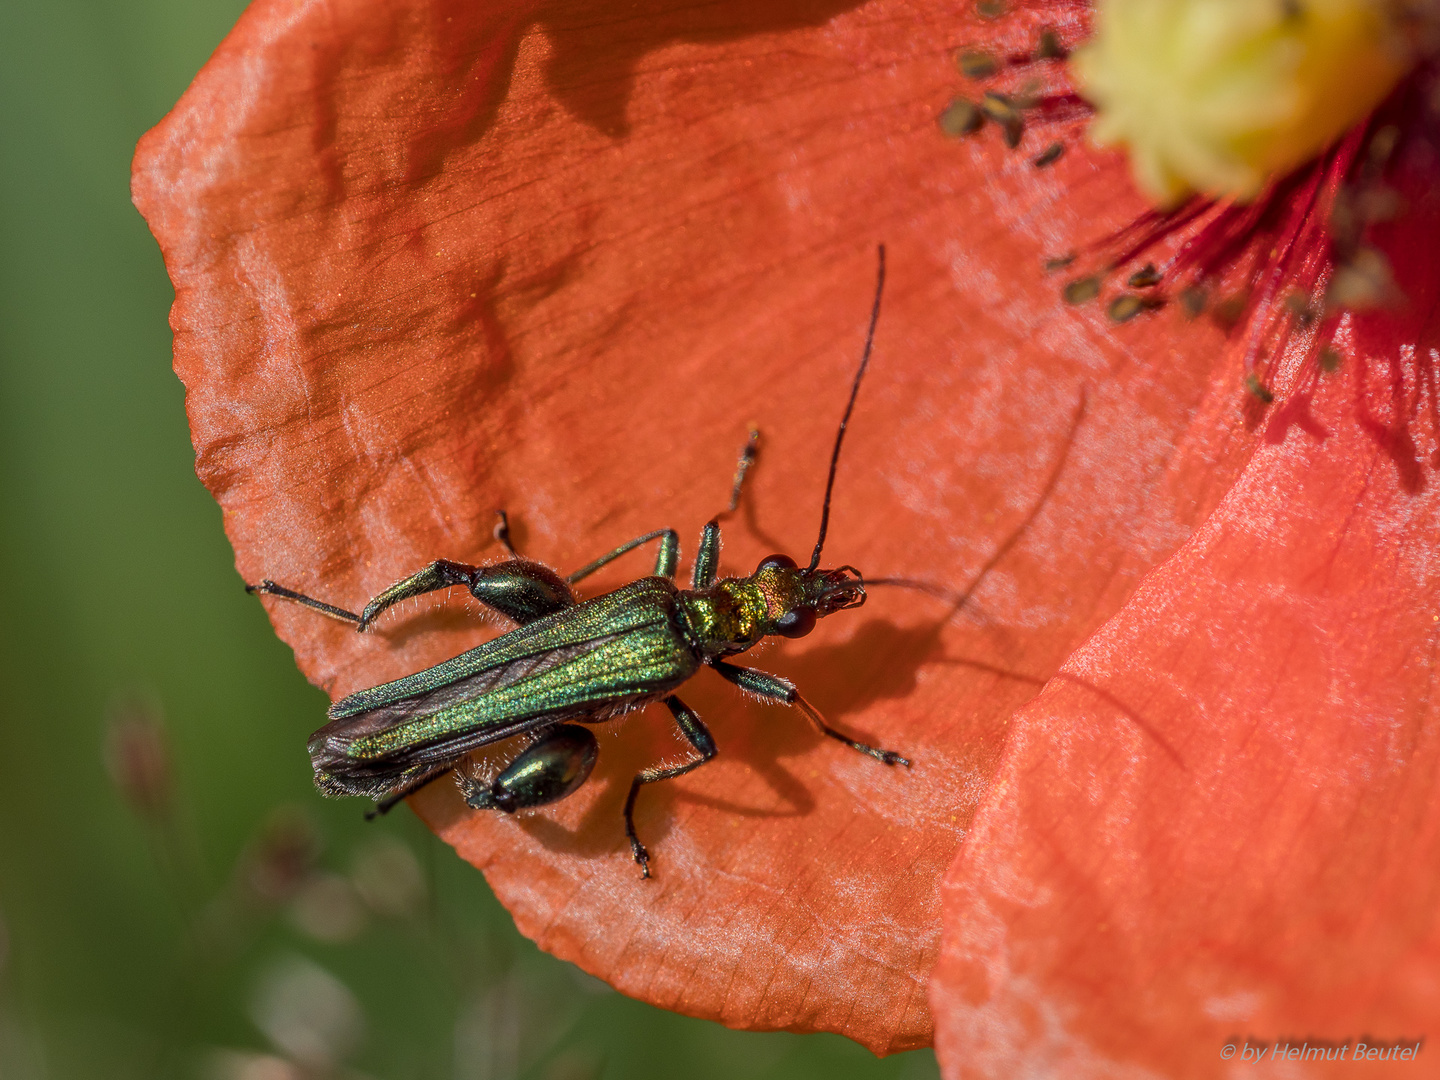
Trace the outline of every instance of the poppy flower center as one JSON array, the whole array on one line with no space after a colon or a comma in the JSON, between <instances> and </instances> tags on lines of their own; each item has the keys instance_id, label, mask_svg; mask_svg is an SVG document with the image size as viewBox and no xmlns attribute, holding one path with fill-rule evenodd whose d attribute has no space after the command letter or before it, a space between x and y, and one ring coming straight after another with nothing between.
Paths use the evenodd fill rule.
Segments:
<instances>
[{"instance_id":1,"label":"poppy flower center","mask_svg":"<svg viewBox=\"0 0 1440 1080\"><path fill-rule=\"evenodd\" d=\"M1408 201L1393 187L1390 174L1434 116L1440 8L1429 0L1105 0L1093 5L1056 6L1054 28L1039 30L1032 46L1018 52L1002 27L1005 10L986 17L999 41L962 47L957 66L984 91L980 101L957 97L938 118L942 134L965 139L997 126L1007 146L1029 154L1036 169L1051 167L1079 139L1126 147L1136 184L1156 204L1119 229L1043 259L1065 302L1074 305L1100 304L1117 324L1172 305L1243 334L1244 383L1258 406L1271 403L1271 362L1298 344L1319 373L1334 372L1343 361L1346 313L1403 305L1405 284L1371 237L1372 226L1385 227L1404 214Z\"/></svg>"},{"instance_id":2,"label":"poppy flower center","mask_svg":"<svg viewBox=\"0 0 1440 1080\"><path fill-rule=\"evenodd\" d=\"M1393 0L1104 0L1096 5L1095 35L1071 57L1082 94L1097 108L1090 135L1097 144L1127 146L1137 186L1159 205L1174 207L1194 192L1249 201L1258 196L1270 178L1288 173L1316 155L1373 110L1412 66L1416 53L1413 13Z\"/></svg>"}]
</instances>

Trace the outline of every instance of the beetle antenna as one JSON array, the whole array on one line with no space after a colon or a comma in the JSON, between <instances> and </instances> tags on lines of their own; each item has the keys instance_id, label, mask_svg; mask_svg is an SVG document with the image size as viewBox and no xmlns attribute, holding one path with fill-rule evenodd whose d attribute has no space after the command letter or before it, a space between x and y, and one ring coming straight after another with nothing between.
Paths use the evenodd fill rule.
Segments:
<instances>
[{"instance_id":1,"label":"beetle antenna","mask_svg":"<svg viewBox=\"0 0 1440 1080\"><path fill-rule=\"evenodd\" d=\"M818 567L828 528L831 500L842 443L862 379L868 366L879 315L885 278L885 248L882 243L878 248L878 266L877 281L873 304L861 360L853 382L849 399L838 429L830 462L818 537L808 569L812 571Z\"/></svg>"}]
</instances>

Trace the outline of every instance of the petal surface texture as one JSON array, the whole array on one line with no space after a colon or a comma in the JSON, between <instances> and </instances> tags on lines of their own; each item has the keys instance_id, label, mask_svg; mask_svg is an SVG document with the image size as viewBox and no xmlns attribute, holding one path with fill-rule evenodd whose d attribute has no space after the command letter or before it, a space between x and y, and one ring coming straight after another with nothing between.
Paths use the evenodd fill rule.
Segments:
<instances>
[{"instance_id":1,"label":"petal surface texture","mask_svg":"<svg viewBox=\"0 0 1440 1080\"><path fill-rule=\"evenodd\" d=\"M1407 300L1392 310L1343 317L1335 339L1347 349L1346 367L1327 378L1292 360L1276 378L1278 406L1248 464L1214 513L1014 720L1002 767L946 883L945 950L933 984L938 1050L947 1077L1082 1077L1379 1076L1397 1061L1225 1059L1224 1048L1331 1045L1415 1046L1440 1015L1440 715L1435 688L1440 621L1440 432L1437 428L1437 272L1433 243L1440 220L1433 147L1419 138L1403 156L1394 179L1409 207L1402 221L1376 230L1376 240L1403 281Z\"/></svg>"},{"instance_id":2,"label":"petal surface texture","mask_svg":"<svg viewBox=\"0 0 1440 1080\"><path fill-rule=\"evenodd\" d=\"M621 805L636 770L687 753L661 707L602 726L596 773L574 797L528 815L469 812L447 780L411 800L417 812L487 878L526 935L639 999L739 1027L840 1031L881 1053L927 1044L933 1032L925 988L940 942L940 881L996 768L1012 713L1034 695L1224 495L1254 438L1235 404L1239 370L1218 329L1167 308L1118 325L1100 303L1066 306L1041 264L1143 214L1120 157L1084 148L1080 126L1026 134L1014 151L991 128L969 141L944 138L935 118L963 87L954 48L985 33L999 55L1027 55L1045 24L1073 45L1085 28L1068 6L1042 5L982 27L970 3L739 2L725 5L261 0L249 9L176 108L139 146L133 190L175 281L175 367L185 384L200 477L219 500L244 580L270 579L350 609L433 559L495 560L494 510L509 510L520 550L566 572L640 533L673 525L687 544L725 503L747 423L759 425L763 447L740 512L726 521L722 573L745 574L773 550L804 559L815 539L825 468L870 311L876 244L888 245L890 276L873 359L841 460L825 563L858 565L868 578L918 578L966 601L958 608L915 589L873 587L866 608L826 619L808 639L770 645L740 659L792 679L837 728L912 757L913 769L888 768L814 734L797 714L746 699L705 671L681 695L712 726L720 756L706 768L642 792L636 822L654 857L655 880L641 881L621 831ZM336 697L432 665L499 632L458 595L403 605L366 636L295 605L265 602L308 678ZM588 595L649 572L651 557L637 553L585 583ZM1048 59L1023 74L1065 95L1064 66ZM1031 162L1053 137L1071 149L1046 169Z\"/></svg>"}]
</instances>

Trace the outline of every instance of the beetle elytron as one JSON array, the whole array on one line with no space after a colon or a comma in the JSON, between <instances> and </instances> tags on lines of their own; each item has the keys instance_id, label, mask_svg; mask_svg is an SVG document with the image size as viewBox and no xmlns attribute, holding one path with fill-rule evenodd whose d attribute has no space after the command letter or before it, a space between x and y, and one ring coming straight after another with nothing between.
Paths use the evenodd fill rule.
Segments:
<instances>
[{"instance_id":1,"label":"beetle elytron","mask_svg":"<svg viewBox=\"0 0 1440 1080\"><path fill-rule=\"evenodd\" d=\"M673 528L638 537L566 577L519 555L511 545L503 512L495 534L512 558L486 567L439 560L375 596L358 615L264 580L246 590L298 602L364 630L385 610L401 600L463 584L477 600L519 624L517 628L439 665L338 700L308 745L317 785L325 794L373 797L379 813L453 768L468 806L512 812L553 802L574 792L590 774L598 753L597 740L587 727L661 700L698 756L680 765L648 767L634 777L624 808L625 831L643 876L649 877L649 855L634 829L633 810L641 786L687 773L715 756L716 744L702 720L673 693L704 665L751 694L799 708L822 733L888 765L911 763L897 753L860 743L831 728L788 680L728 661L768 636L803 637L821 617L861 605L867 599L862 575L854 568L819 569L841 444L870 357L886 268L881 246L876 291L862 356L832 451L818 537L807 567L782 554L767 557L749 577L716 579L721 535L715 519L703 529L689 590L674 585L680 546ZM571 586L625 553L658 539L655 574L593 599L578 602ZM491 783L482 783L457 766L473 750L523 733L533 740ZM754 447L753 433L736 478L732 509Z\"/></svg>"}]
</instances>

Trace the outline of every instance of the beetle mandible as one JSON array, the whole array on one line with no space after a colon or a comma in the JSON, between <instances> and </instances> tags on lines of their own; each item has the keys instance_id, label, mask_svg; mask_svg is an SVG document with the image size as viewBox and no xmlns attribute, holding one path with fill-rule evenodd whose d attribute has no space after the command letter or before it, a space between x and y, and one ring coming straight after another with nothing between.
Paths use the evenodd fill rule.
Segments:
<instances>
[{"instance_id":1,"label":"beetle mandible","mask_svg":"<svg viewBox=\"0 0 1440 1080\"><path fill-rule=\"evenodd\" d=\"M375 799L378 814L453 768L468 806L510 812L552 803L572 793L588 778L598 756L598 743L586 725L612 719L659 699L698 756L678 765L650 767L634 777L624 807L625 832L643 877L650 877L649 855L634 829L634 805L642 786L688 773L717 755L716 743L700 717L673 693L704 665L748 693L798 708L820 732L887 765L911 765L901 754L860 743L829 726L789 680L728 661L769 636L804 637L821 617L865 603L863 575L852 566L820 569L841 445L873 347L885 277L884 245L878 249L877 284L862 355L833 446L817 540L807 567L782 554L768 556L746 577L717 579L721 529L713 519L702 530L690 590L677 588L678 533L664 528L633 539L566 577L514 551L503 511L495 534L512 558L483 567L441 559L384 590L357 614L264 580L246 590L296 602L366 630L383 611L400 601L461 584L478 600L518 624L517 628L431 668L346 696L329 707L329 720L308 742L317 787L327 795L360 795ZM590 600L578 601L571 587L615 559L648 542L659 541L654 574ZM482 783L457 766L472 750L524 733L533 740L492 782ZM737 469L732 510L756 442L754 432Z\"/></svg>"}]
</instances>

